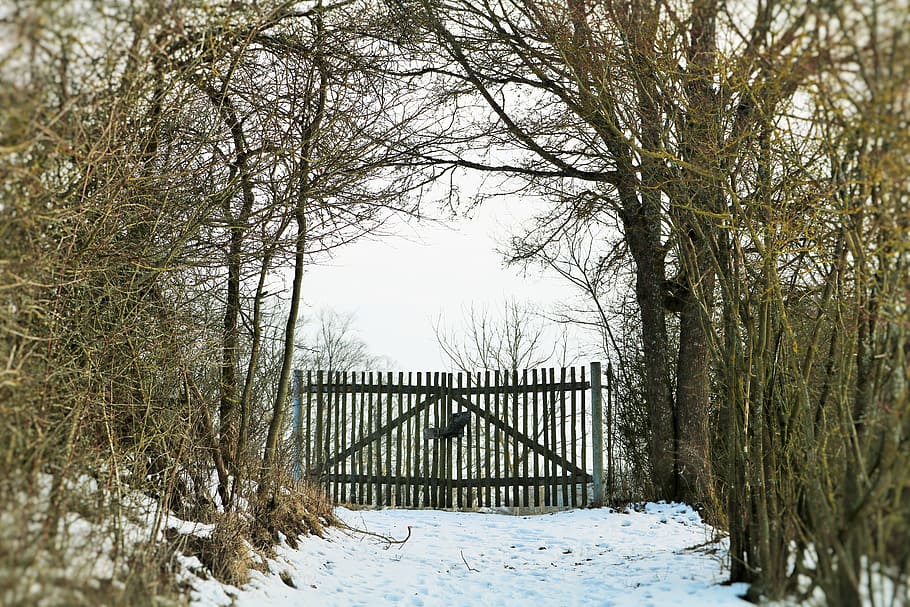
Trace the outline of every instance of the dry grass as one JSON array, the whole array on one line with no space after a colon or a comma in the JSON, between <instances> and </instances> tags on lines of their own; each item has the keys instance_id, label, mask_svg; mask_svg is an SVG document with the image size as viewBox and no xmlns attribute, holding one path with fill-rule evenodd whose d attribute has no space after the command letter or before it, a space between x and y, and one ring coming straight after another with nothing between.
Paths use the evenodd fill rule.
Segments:
<instances>
[{"instance_id":1,"label":"dry grass","mask_svg":"<svg viewBox=\"0 0 910 607\"><path fill-rule=\"evenodd\" d=\"M237 513L228 513L217 517L214 529L210 535L204 536L189 534L180 534L171 529L165 533L175 550L190 556L196 556L219 582L239 586L245 584L249 579L249 572L255 565L252 550L248 541L250 525Z\"/></svg>"},{"instance_id":2,"label":"dry grass","mask_svg":"<svg viewBox=\"0 0 910 607\"><path fill-rule=\"evenodd\" d=\"M294 488L281 490L276 497L251 514L233 512L217 515L213 532L207 536L181 534L173 530L167 530L166 535L173 549L190 556L196 556L218 581L240 587L248 581L250 570L261 567L254 551L259 551L262 556L271 556L275 545L283 541L296 549L300 537L308 535L322 535L326 526L335 524L333 506L319 487L308 483L299 483Z\"/></svg>"},{"instance_id":3,"label":"dry grass","mask_svg":"<svg viewBox=\"0 0 910 607\"><path fill-rule=\"evenodd\" d=\"M254 543L257 547L267 549L283 540L293 547L297 547L297 540L300 536L311 535L322 536L325 527L336 523L332 504L319 485L309 482L301 482L286 490L280 491L257 510L254 521L252 535Z\"/></svg>"}]
</instances>

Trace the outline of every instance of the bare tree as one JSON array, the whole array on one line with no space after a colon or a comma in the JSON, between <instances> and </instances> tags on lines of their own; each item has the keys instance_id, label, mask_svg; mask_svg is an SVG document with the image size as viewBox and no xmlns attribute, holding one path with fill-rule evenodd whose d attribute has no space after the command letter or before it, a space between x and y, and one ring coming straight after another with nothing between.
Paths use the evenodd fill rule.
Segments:
<instances>
[{"instance_id":1,"label":"bare tree","mask_svg":"<svg viewBox=\"0 0 910 607\"><path fill-rule=\"evenodd\" d=\"M328 309L320 309L315 315L312 321L305 319L300 323L303 330L299 330L300 337L296 346L297 350L304 353L298 357L298 366L305 369L332 371L376 370L390 366L388 360L383 357L371 354L368 346L354 331L355 317L353 313L345 314ZM314 330L307 332L306 327L313 322Z\"/></svg>"},{"instance_id":2,"label":"bare tree","mask_svg":"<svg viewBox=\"0 0 910 607\"><path fill-rule=\"evenodd\" d=\"M558 345L547 331L545 319L531 304L511 300L504 302L498 314L491 312L488 308L478 309L472 305L465 313L463 321L465 328L461 331L454 328L445 330L441 316L434 327L437 341L442 351L453 365L468 374L480 370L518 371L543 365L552 360L557 353Z\"/></svg>"}]
</instances>

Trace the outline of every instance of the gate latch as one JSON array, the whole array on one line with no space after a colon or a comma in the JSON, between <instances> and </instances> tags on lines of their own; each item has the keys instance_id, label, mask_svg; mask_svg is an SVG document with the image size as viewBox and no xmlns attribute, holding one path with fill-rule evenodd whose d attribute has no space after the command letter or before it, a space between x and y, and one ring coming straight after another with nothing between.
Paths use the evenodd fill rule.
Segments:
<instances>
[{"instance_id":1,"label":"gate latch","mask_svg":"<svg viewBox=\"0 0 910 607\"><path fill-rule=\"evenodd\" d=\"M465 428L470 420L471 414L467 411L462 411L452 415L448 424L445 428L441 429L433 427L424 430L424 440L437 439L448 439L462 436Z\"/></svg>"}]
</instances>

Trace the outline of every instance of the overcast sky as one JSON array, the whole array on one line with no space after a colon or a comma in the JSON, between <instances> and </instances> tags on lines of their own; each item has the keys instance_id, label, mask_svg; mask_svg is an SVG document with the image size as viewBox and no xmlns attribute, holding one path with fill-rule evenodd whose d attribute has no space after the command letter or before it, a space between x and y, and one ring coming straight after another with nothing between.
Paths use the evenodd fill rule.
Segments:
<instances>
[{"instance_id":1,"label":"overcast sky","mask_svg":"<svg viewBox=\"0 0 910 607\"><path fill-rule=\"evenodd\" d=\"M305 275L304 290L305 314L325 308L355 315L354 328L373 354L389 356L398 366L396 370L409 371L447 369L450 365L443 359L433 329L436 320L441 314L446 326L458 327L470 305L500 308L506 300L532 301L546 309L575 295L567 284L554 276L544 275L535 267L525 272L520 267L505 267L502 256L495 250L508 242L511 233L532 215L529 204L518 198L490 200L469 219L460 219L440 224L414 222L391 227L402 235L360 240L338 250L332 259L321 265L310 267Z\"/></svg>"}]
</instances>

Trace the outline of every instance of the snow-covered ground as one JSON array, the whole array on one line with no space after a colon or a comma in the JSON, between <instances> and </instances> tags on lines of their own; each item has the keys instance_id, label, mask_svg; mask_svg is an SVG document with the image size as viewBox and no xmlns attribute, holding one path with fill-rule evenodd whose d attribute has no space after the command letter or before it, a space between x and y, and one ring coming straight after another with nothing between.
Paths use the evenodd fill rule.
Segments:
<instances>
[{"instance_id":1,"label":"snow-covered ground","mask_svg":"<svg viewBox=\"0 0 910 607\"><path fill-rule=\"evenodd\" d=\"M337 510L339 517L351 527L400 540L410 536L405 543L392 544L375 536L339 529L330 530L325 539L305 538L297 550L281 546L277 558L269 562L270 574L254 572L250 583L241 589L221 586L212 580L196 580L192 596L194 607L209 607L231 603L239 607L315 606L507 606L667 606L748 605L737 597L746 591L745 585L722 586L726 573L723 561L726 543L715 538L713 533L688 506L677 504L646 504L640 511L578 510L531 516L418 510Z\"/></svg>"}]
</instances>

